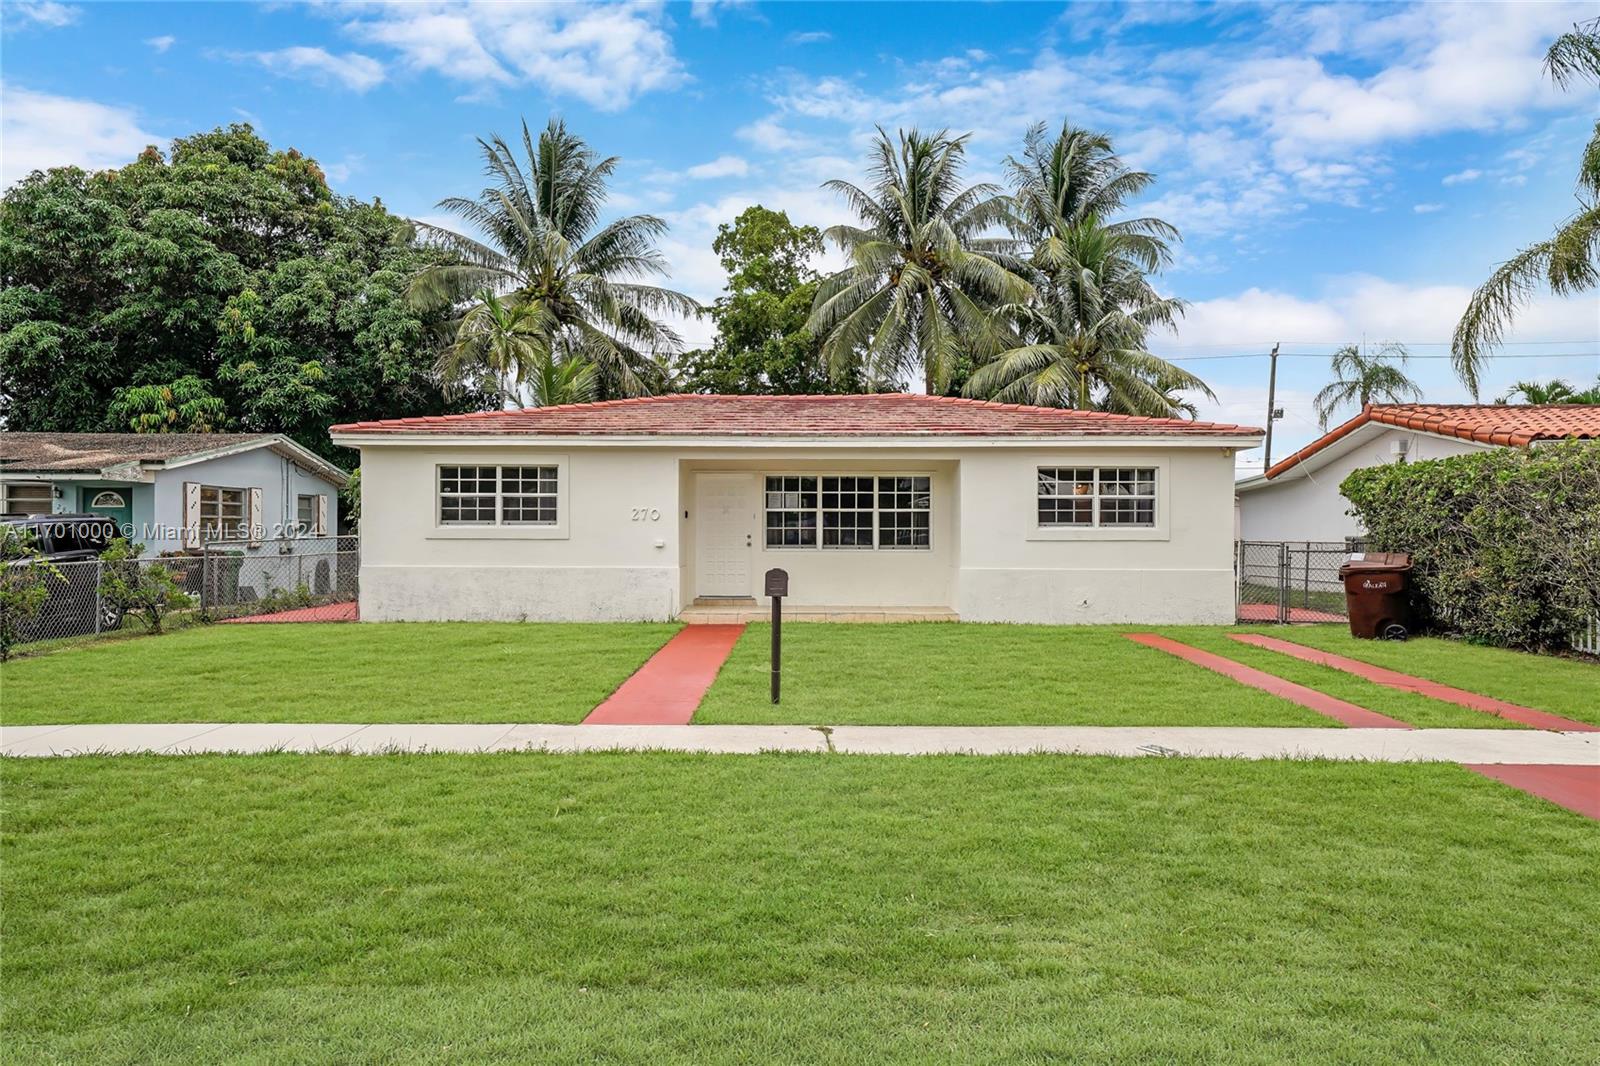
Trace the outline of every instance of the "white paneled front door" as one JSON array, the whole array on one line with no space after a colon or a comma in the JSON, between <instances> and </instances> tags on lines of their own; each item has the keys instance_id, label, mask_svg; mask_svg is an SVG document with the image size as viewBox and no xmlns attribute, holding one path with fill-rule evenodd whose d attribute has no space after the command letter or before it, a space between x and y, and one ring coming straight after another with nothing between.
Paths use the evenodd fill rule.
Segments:
<instances>
[{"instance_id":1,"label":"white paneled front door","mask_svg":"<svg viewBox=\"0 0 1600 1066\"><path fill-rule=\"evenodd\" d=\"M695 516L697 596L751 596L751 562L755 529L754 512L754 477L748 474L698 473L696 477L696 512Z\"/></svg>"}]
</instances>

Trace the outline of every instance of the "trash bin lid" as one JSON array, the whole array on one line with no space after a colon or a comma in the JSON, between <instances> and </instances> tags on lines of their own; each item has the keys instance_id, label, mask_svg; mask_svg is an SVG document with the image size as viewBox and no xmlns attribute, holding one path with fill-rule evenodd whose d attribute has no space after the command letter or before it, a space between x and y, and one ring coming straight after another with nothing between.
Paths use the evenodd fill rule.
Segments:
<instances>
[{"instance_id":1,"label":"trash bin lid","mask_svg":"<svg viewBox=\"0 0 1600 1066\"><path fill-rule=\"evenodd\" d=\"M1341 565L1339 574L1373 571L1404 571L1412 568L1410 553L1396 552L1394 553L1352 553L1346 562Z\"/></svg>"}]
</instances>

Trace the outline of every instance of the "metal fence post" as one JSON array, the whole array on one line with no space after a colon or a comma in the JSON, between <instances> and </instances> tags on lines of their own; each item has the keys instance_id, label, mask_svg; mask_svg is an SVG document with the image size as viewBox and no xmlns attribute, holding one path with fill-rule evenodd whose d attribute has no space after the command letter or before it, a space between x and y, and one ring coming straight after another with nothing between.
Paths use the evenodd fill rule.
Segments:
<instances>
[{"instance_id":1,"label":"metal fence post","mask_svg":"<svg viewBox=\"0 0 1600 1066\"><path fill-rule=\"evenodd\" d=\"M1283 542L1278 545L1279 552L1278 569L1278 624L1287 624L1290 615L1289 589L1291 580L1288 542Z\"/></svg>"}]
</instances>

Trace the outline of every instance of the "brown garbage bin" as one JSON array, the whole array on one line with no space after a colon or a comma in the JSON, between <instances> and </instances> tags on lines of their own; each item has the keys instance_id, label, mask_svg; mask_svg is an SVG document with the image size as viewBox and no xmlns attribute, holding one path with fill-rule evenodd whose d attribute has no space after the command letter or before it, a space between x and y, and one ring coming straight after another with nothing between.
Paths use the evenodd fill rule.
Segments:
<instances>
[{"instance_id":1,"label":"brown garbage bin","mask_svg":"<svg viewBox=\"0 0 1600 1066\"><path fill-rule=\"evenodd\" d=\"M1406 639L1412 625L1409 591L1409 573L1413 567L1408 553L1367 553L1352 555L1338 570L1345 587L1350 629L1353 637L1369 639Z\"/></svg>"}]
</instances>

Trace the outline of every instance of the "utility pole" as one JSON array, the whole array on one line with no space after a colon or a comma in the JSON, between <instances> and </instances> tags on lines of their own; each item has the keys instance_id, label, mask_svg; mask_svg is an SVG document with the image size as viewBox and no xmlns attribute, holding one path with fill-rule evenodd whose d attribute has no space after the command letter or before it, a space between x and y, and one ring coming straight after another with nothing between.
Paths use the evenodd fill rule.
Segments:
<instances>
[{"instance_id":1,"label":"utility pole","mask_svg":"<svg viewBox=\"0 0 1600 1066\"><path fill-rule=\"evenodd\" d=\"M1267 421L1264 446L1264 471L1272 467L1273 422L1283 414L1275 406L1276 368L1280 344L1275 342L1270 354L1269 389L1267 412Z\"/></svg>"}]
</instances>

